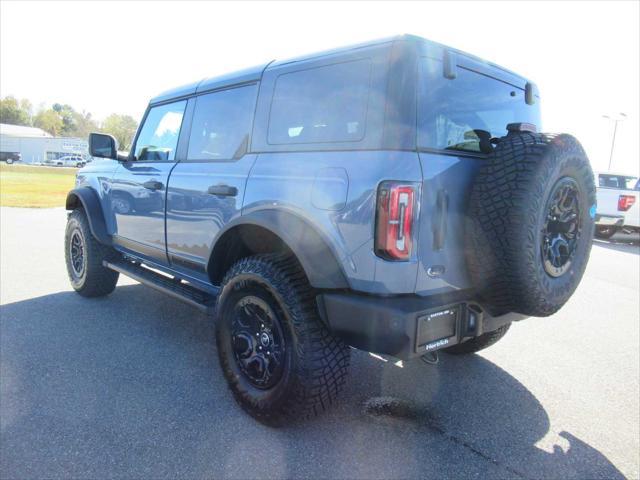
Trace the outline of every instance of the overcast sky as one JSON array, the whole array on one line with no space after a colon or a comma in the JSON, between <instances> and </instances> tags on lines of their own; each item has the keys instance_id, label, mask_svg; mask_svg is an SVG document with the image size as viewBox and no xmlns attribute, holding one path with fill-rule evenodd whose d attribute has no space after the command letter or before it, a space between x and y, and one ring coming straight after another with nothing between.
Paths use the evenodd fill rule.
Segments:
<instances>
[{"instance_id":1,"label":"overcast sky","mask_svg":"<svg viewBox=\"0 0 640 480\"><path fill-rule=\"evenodd\" d=\"M473 2L352 2L273 2L209 2L0 2L0 94L29 98L34 104L69 103L77 109L90 111L99 119L113 112L126 113L139 119L149 98L162 90L213 75L292 56L401 33L411 33L459 48L507 67L537 82L541 92L544 131L570 132L583 141L595 170L607 169L614 124L601 115L625 112L627 120L619 124L612 170L637 174L640 170L639 134L640 98L640 2Z\"/></svg>"}]
</instances>

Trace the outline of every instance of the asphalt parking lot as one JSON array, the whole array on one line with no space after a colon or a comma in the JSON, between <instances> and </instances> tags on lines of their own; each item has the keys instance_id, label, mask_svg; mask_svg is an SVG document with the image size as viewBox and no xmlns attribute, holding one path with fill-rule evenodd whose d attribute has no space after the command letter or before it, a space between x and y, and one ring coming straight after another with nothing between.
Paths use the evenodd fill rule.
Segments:
<instances>
[{"instance_id":1,"label":"asphalt parking lot","mask_svg":"<svg viewBox=\"0 0 640 480\"><path fill-rule=\"evenodd\" d=\"M565 478L639 478L640 407L639 403L640 243L616 237L616 242L595 242L586 276L570 302L554 317L528 320L515 325L501 342L480 354L464 357L442 356L439 366L430 366L418 361L402 364L353 351L350 380L337 408L317 419L276 430L258 424L237 408L218 367L211 320L191 308L122 277L113 295L102 299L86 300L71 291L63 262L64 210L1 208L0 304L0 478L286 478ZM373 415L365 407L370 401L387 402L390 396L407 407L398 415Z\"/></svg>"}]
</instances>

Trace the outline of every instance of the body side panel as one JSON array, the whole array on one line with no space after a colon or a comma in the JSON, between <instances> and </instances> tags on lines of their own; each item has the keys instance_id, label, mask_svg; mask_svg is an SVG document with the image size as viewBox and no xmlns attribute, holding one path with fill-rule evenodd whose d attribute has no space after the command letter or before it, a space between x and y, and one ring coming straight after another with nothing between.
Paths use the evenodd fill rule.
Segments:
<instances>
[{"instance_id":1,"label":"body side panel","mask_svg":"<svg viewBox=\"0 0 640 480\"><path fill-rule=\"evenodd\" d=\"M246 154L239 160L214 162L208 161L196 162L190 161L178 163L172 172L169 180L166 221L168 254L175 268L185 267L196 270L200 276L206 277L205 269L215 240L225 225L240 216L247 178L256 158L255 154ZM237 188L237 196L218 196L207 193L209 187L222 184Z\"/></svg>"},{"instance_id":2,"label":"body side panel","mask_svg":"<svg viewBox=\"0 0 640 480\"><path fill-rule=\"evenodd\" d=\"M76 178L76 188L89 188L94 191L99 201L101 209L100 213L103 217L106 233L109 237L115 233L115 225L111 213L111 205L108 199L108 194L113 176L120 165L117 161L105 159L96 159L78 171Z\"/></svg>"},{"instance_id":3,"label":"body side panel","mask_svg":"<svg viewBox=\"0 0 640 480\"><path fill-rule=\"evenodd\" d=\"M243 216L263 210L279 210L295 215L314 227L328 243L353 289L371 293L409 293L414 291L417 271L417 261L403 262L389 262L376 257L373 251L376 194L378 185L382 180L395 180L421 182L422 176L418 155L414 152L390 151L361 151L357 152L305 152L267 153L259 155L248 179L243 208ZM317 181L318 175L325 176L328 169L342 171L348 180L346 200L342 200L343 188L321 189L324 195L336 195L335 199L325 199L324 204L339 205L339 209L318 208L314 203L314 185ZM338 182L345 177L341 174L336 177L328 177Z\"/></svg>"}]
</instances>

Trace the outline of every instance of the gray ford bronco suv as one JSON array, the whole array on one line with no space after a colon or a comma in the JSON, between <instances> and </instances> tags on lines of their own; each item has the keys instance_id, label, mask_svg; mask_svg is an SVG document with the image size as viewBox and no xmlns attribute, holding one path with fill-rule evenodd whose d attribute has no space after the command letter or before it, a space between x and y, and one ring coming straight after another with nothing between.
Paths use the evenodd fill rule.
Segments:
<instances>
[{"instance_id":1,"label":"gray ford bronco suv","mask_svg":"<svg viewBox=\"0 0 640 480\"><path fill-rule=\"evenodd\" d=\"M122 153L111 135L90 134L90 155L103 158L81 169L65 203L69 213L65 242L66 265L73 288L86 298L112 293L121 273L185 302L215 317L217 350L223 372L238 403L254 418L271 425L320 413L334 403L345 382L352 347L405 360L433 354L437 349L454 354L475 353L501 339L515 320L553 314L570 298L580 281L588 260L594 228L595 188L590 164L579 142L569 135L540 134L539 95L535 84L503 68L454 49L409 35L283 61L277 61L233 74L210 78L161 94L150 101L129 153Z\"/></svg>"}]
</instances>

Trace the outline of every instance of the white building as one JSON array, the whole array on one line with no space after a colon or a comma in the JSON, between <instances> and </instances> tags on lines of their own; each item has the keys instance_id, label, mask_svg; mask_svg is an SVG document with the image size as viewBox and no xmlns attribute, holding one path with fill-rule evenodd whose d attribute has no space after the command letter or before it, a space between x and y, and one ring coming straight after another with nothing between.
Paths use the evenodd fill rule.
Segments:
<instances>
[{"instance_id":1,"label":"white building","mask_svg":"<svg viewBox=\"0 0 640 480\"><path fill-rule=\"evenodd\" d=\"M51 163L59 158L73 154L77 154L87 158L88 156L88 144L86 139L65 137L53 137L48 133L38 128L5 124L0 124L0 152L17 152L21 154L21 159L23 163L42 164Z\"/></svg>"}]
</instances>

